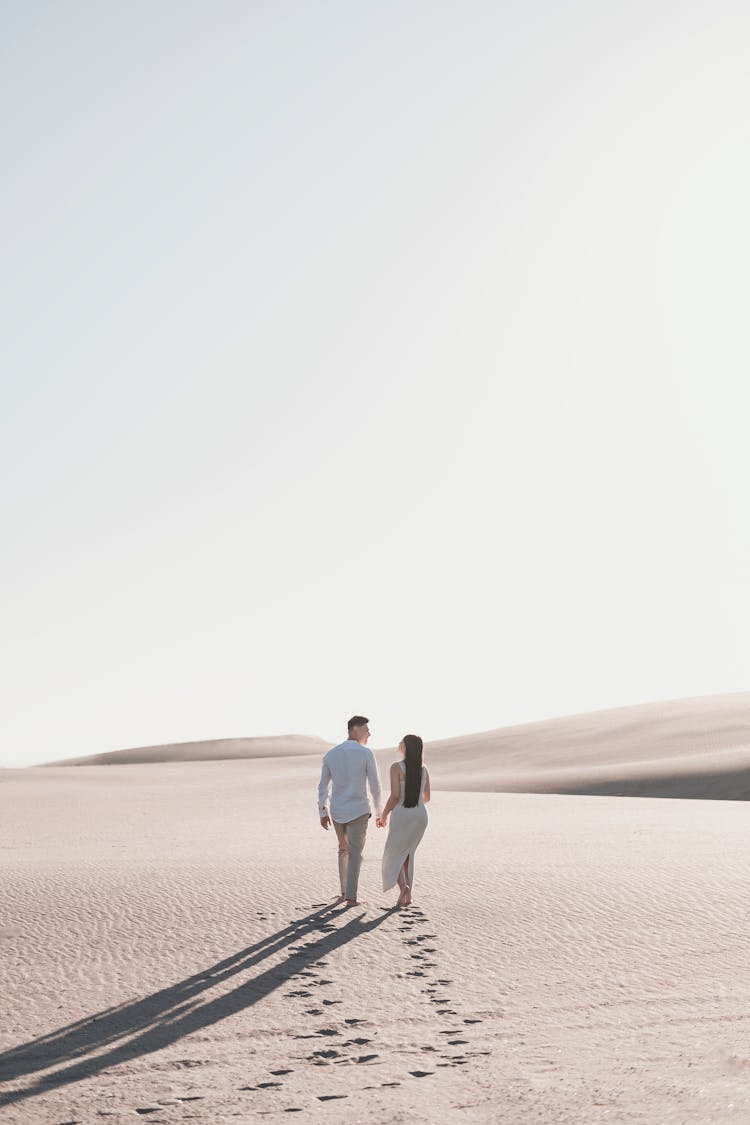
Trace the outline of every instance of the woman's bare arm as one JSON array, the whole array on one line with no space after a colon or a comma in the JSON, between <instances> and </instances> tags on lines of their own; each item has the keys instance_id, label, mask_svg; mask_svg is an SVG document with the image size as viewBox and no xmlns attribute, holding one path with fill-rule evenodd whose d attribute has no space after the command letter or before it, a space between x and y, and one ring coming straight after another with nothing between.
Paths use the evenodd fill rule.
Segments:
<instances>
[{"instance_id":1,"label":"woman's bare arm","mask_svg":"<svg viewBox=\"0 0 750 1125\"><path fill-rule=\"evenodd\" d=\"M399 803L400 795L400 769L398 763L393 763L390 768L391 793L381 815L381 823L385 824L390 811Z\"/></svg>"},{"instance_id":2,"label":"woman's bare arm","mask_svg":"<svg viewBox=\"0 0 750 1125\"><path fill-rule=\"evenodd\" d=\"M423 794L423 801L426 805L430 800L430 783L429 774L425 766L425 775L426 773L425 784Z\"/></svg>"}]
</instances>

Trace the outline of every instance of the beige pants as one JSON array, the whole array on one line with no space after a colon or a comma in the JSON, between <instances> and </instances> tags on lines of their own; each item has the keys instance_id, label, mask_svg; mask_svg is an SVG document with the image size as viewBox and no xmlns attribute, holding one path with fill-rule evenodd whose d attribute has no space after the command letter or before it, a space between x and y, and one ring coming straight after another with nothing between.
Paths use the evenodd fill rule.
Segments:
<instances>
[{"instance_id":1,"label":"beige pants","mask_svg":"<svg viewBox=\"0 0 750 1125\"><path fill-rule=\"evenodd\" d=\"M370 814L366 814L345 824L333 821L339 845L338 860L341 894L350 900L355 901L357 897L358 882L367 829Z\"/></svg>"}]
</instances>

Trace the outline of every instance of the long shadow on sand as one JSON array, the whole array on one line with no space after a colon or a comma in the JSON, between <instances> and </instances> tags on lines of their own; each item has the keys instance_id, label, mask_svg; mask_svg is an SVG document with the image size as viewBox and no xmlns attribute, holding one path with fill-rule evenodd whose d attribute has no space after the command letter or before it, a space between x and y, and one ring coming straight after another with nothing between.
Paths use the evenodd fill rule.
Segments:
<instances>
[{"instance_id":1,"label":"long shadow on sand","mask_svg":"<svg viewBox=\"0 0 750 1125\"><path fill-rule=\"evenodd\" d=\"M0 1054L0 1083L12 1082L30 1074L63 1064L63 1068L38 1078L32 1085L0 1094L0 1108L54 1089L60 1086L90 1077L119 1064L155 1052L249 1007L303 973L315 961L383 924L391 912L364 924L361 914L329 932L331 921L343 915L343 908L334 903L294 921L261 941L172 986L144 998L104 1010ZM300 949L290 950L286 961L269 968L230 991L212 999L203 997L205 993L290 946L310 937L315 938Z\"/></svg>"}]
</instances>

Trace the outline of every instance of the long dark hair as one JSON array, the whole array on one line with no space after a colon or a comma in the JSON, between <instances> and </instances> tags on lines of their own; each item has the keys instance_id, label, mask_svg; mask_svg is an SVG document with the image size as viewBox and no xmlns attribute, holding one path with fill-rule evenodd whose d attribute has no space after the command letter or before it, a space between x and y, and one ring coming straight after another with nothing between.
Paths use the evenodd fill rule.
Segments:
<instances>
[{"instance_id":1,"label":"long dark hair","mask_svg":"<svg viewBox=\"0 0 750 1125\"><path fill-rule=\"evenodd\" d=\"M403 739L405 747L405 774L404 807L414 807L418 804L421 786L423 747L423 742L420 737L412 734L406 734Z\"/></svg>"}]
</instances>

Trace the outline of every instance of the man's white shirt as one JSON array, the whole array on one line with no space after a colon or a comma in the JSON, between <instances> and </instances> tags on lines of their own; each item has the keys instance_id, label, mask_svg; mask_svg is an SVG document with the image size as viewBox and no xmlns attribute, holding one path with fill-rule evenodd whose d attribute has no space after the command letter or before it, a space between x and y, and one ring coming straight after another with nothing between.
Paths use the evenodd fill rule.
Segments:
<instances>
[{"instance_id":1,"label":"man's white shirt","mask_svg":"<svg viewBox=\"0 0 750 1125\"><path fill-rule=\"evenodd\" d=\"M379 818L381 811L381 786L376 762L373 751L351 738L329 750L324 756L320 780L318 805L320 818L328 815L327 805L329 788L331 788L330 817L338 823L346 823L371 812L366 790L369 785L376 814Z\"/></svg>"}]
</instances>

